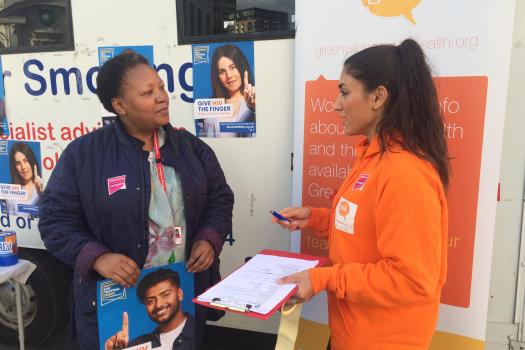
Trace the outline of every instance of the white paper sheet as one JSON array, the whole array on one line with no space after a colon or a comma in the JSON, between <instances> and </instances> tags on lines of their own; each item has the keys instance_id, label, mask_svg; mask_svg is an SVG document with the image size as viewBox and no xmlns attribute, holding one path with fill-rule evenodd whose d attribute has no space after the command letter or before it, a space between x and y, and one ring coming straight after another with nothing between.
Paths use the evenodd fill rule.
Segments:
<instances>
[{"instance_id":1,"label":"white paper sheet","mask_svg":"<svg viewBox=\"0 0 525 350\"><path fill-rule=\"evenodd\" d=\"M245 309L262 314L267 314L279 304L294 288L295 284L278 285L276 282L279 278L309 269L314 267L318 264L318 260L307 260L269 255L262 254L258 254L251 259L244 265L236 271L231 274L222 281L198 297L198 301L210 302L214 302L237 309Z\"/></svg>"}]
</instances>

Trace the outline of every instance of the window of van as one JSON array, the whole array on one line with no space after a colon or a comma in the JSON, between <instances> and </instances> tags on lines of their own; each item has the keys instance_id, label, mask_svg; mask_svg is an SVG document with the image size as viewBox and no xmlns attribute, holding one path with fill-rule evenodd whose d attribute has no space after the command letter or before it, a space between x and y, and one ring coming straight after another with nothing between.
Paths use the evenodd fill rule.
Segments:
<instances>
[{"instance_id":1,"label":"window of van","mask_svg":"<svg viewBox=\"0 0 525 350\"><path fill-rule=\"evenodd\" d=\"M177 14L178 40L179 44L244 40L260 40L290 38L295 37L295 0L176 0Z\"/></svg>"},{"instance_id":2,"label":"window of van","mask_svg":"<svg viewBox=\"0 0 525 350\"><path fill-rule=\"evenodd\" d=\"M0 54L33 52L74 50L71 14L71 7L70 0L0 0Z\"/></svg>"}]
</instances>

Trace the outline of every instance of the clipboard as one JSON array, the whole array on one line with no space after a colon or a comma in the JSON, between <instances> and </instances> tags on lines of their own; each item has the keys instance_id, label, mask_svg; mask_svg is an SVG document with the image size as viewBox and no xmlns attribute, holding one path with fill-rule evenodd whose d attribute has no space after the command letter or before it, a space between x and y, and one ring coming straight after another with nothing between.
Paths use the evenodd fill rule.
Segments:
<instances>
[{"instance_id":1,"label":"clipboard","mask_svg":"<svg viewBox=\"0 0 525 350\"><path fill-rule=\"evenodd\" d=\"M198 296L191 300L195 303L208 307L230 312L244 315L250 317L265 320L269 319L275 312L281 308L292 295L294 295L298 288L296 287L284 297L282 301L277 304L271 311L265 314L257 312L250 311L251 306L247 305L243 308L231 305L221 304L221 300L217 298L211 302L207 302L198 300ZM307 260L318 260L318 263L315 267L323 266L328 260L328 258L284 251L266 249L257 254L269 255Z\"/></svg>"}]
</instances>

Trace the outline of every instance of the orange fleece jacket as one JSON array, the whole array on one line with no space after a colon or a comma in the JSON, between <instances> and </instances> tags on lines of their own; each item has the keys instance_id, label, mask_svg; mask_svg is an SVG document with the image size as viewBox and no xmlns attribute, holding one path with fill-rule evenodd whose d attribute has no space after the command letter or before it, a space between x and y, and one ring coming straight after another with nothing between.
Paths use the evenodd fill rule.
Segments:
<instances>
[{"instance_id":1,"label":"orange fleece jacket","mask_svg":"<svg viewBox=\"0 0 525 350\"><path fill-rule=\"evenodd\" d=\"M326 289L328 296L329 320L332 349L344 350L417 350L428 349L437 321L440 296L446 275L448 216L446 197L438 174L431 164L397 146L381 155L377 137L369 144L367 140L361 141L357 146L359 156L352 170L336 194L331 209L312 208L312 215L307 225L323 235L328 235L330 266L310 270L310 276L315 294Z\"/></svg>"}]
</instances>

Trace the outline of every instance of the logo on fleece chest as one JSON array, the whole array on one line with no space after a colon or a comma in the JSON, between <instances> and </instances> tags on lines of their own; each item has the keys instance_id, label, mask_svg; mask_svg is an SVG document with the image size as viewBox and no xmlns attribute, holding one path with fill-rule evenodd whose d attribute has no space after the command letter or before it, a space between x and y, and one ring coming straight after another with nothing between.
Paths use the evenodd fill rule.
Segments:
<instances>
[{"instance_id":1,"label":"logo on fleece chest","mask_svg":"<svg viewBox=\"0 0 525 350\"><path fill-rule=\"evenodd\" d=\"M335 219L334 222L335 228L346 233L350 234L354 234L354 230L355 218L358 207L358 205L350 201L343 196L341 196L336 207Z\"/></svg>"}]
</instances>

